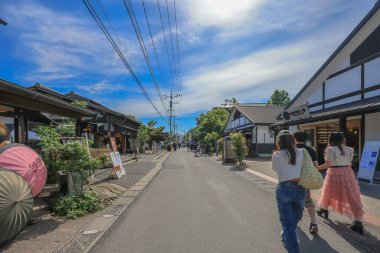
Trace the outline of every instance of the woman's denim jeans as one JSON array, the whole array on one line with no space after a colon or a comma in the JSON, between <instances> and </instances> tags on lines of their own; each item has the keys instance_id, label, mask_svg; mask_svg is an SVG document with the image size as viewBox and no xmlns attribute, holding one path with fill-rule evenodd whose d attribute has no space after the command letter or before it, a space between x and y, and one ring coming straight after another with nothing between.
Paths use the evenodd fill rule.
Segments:
<instances>
[{"instance_id":1,"label":"woman's denim jeans","mask_svg":"<svg viewBox=\"0 0 380 253\"><path fill-rule=\"evenodd\" d=\"M302 216L305 202L306 191L302 186L298 185L298 182L286 181L284 182L280 182L277 186L276 193L276 197L280 219L282 225L283 231L283 240L286 247L289 253L296 253L300 252L298 243L297 239L296 230L297 225Z\"/></svg>"}]
</instances>

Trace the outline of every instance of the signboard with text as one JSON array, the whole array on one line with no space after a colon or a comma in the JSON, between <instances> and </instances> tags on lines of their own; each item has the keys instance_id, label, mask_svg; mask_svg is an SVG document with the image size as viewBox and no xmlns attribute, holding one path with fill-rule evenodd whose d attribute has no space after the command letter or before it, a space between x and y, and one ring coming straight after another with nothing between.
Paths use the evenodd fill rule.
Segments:
<instances>
[{"instance_id":1,"label":"signboard with text","mask_svg":"<svg viewBox=\"0 0 380 253\"><path fill-rule=\"evenodd\" d=\"M110 177L113 173L118 179L120 178L124 175L123 174L116 155L115 152L110 152L110 157L112 161L113 165L113 167L110 173ZM124 173L125 176L125 171L123 167Z\"/></svg>"},{"instance_id":2,"label":"signboard with text","mask_svg":"<svg viewBox=\"0 0 380 253\"><path fill-rule=\"evenodd\" d=\"M364 179L369 180L372 185L372 183L377 164L379 154L380 146L380 142L378 141L366 141L363 150L359 167L358 175L358 179Z\"/></svg>"}]
</instances>

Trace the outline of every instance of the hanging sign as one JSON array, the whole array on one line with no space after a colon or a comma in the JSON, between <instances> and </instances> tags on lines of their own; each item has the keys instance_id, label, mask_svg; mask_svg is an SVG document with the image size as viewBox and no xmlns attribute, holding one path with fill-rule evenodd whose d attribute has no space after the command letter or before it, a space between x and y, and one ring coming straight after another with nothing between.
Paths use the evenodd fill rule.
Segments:
<instances>
[{"instance_id":1,"label":"hanging sign","mask_svg":"<svg viewBox=\"0 0 380 253\"><path fill-rule=\"evenodd\" d=\"M359 167L359 170L357 178L360 179L364 179L369 180L372 185L372 183L377 164L379 154L380 146L380 142L378 141L366 141L363 150Z\"/></svg>"}]
</instances>

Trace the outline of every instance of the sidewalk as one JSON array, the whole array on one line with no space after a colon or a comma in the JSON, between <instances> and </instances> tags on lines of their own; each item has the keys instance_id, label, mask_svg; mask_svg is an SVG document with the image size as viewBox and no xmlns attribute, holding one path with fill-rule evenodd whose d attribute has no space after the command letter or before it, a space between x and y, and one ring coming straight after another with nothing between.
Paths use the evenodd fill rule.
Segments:
<instances>
[{"instance_id":1,"label":"sidewalk","mask_svg":"<svg viewBox=\"0 0 380 253\"><path fill-rule=\"evenodd\" d=\"M362 202L364 207L365 215L365 222L369 223L375 226L380 228L380 185L375 184L371 185L366 183L359 182ZM247 166L246 171L273 183L277 183L277 176L276 172L272 170L271 165L271 161L268 159L264 159L260 158L256 159L249 158L249 159L244 160ZM317 202L321 194L321 189L319 190L311 191L312 198ZM213 160L221 162L221 156L217 157L213 157Z\"/></svg>"},{"instance_id":2,"label":"sidewalk","mask_svg":"<svg viewBox=\"0 0 380 253\"><path fill-rule=\"evenodd\" d=\"M379 186L368 185L360 183L360 186L362 190L362 201L366 212L364 228L364 235L362 236L352 232L349 226L352 221L346 217L333 212L330 213L328 220L317 216L317 223L320 228L321 233L315 236L312 235L306 232L301 232L299 233L302 238L301 241L313 241L317 239L322 238L331 232L335 233L346 242L350 244L357 249L357 252L380 252L380 234L379 223L380 217L377 215L379 211L377 208L379 200L380 199L376 197L380 190ZM276 174L271 168L271 161L262 159L258 160L254 159L248 159L244 161L247 163L247 168L243 169L239 168L234 164L226 164L221 162L221 157L209 157L210 159L224 167L226 169L237 175L242 177L251 182L264 191L272 193L273 201L276 201L274 196L277 182ZM312 191L312 197L314 200L318 200L320 191ZM309 215L305 209L304 214L303 222L309 222Z\"/></svg>"},{"instance_id":3,"label":"sidewalk","mask_svg":"<svg viewBox=\"0 0 380 253\"><path fill-rule=\"evenodd\" d=\"M41 197L35 199L34 210L32 216L37 219L36 225L26 226L24 230L11 241L0 247L0 252L13 253L33 252L46 253L54 252L68 242L85 227L96 219L102 211L73 220L69 219L52 216L47 209L47 205ZM92 184L100 184L106 182L122 187L126 190L133 186L153 169L158 163L155 155L144 155L138 160L128 161L125 165L126 171L126 175L119 179L108 179L110 169L106 169L96 170ZM92 236L88 236L87 240L93 240Z\"/></svg>"}]
</instances>

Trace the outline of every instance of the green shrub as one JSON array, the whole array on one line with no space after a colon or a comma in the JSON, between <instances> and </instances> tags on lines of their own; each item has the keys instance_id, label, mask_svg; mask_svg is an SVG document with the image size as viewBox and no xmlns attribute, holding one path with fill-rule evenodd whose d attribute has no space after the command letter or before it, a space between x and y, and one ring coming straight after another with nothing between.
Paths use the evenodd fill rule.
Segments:
<instances>
[{"instance_id":1,"label":"green shrub","mask_svg":"<svg viewBox=\"0 0 380 253\"><path fill-rule=\"evenodd\" d=\"M93 213L103 208L99 198L95 194L91 193L86 193L81 197L69 195L60 197L54 202L53 206L53 210L57 216L64 216L71 219L75 219L90 213Z\"/></svg>"},{"instance_id":2,"label":"green shrub","mask_svg":"<svg viewBox=\"0 0 380 253\"><path fill-rule=\"evenodd\" d=\"M248 153L248 149L246 146L246 140L243 134L239 132L235 132L230 134L231 142L232 140L233 149L236 154L236 160L239 164L240 165L244 165L244 163L243 161L246 156Z\"/></svg>"},{"instance_id":3,"label":"green shrub","mask_svg":"<svg viewBox=\"0 0 380 253\"><path fill-rule=\"evenodd\" d=\"M104 154L101 155L99 159L100 161L101 168L109 168L113 166L112 161L109 156L109 155L104 153Z\"/></svg>"}]
</instances>

